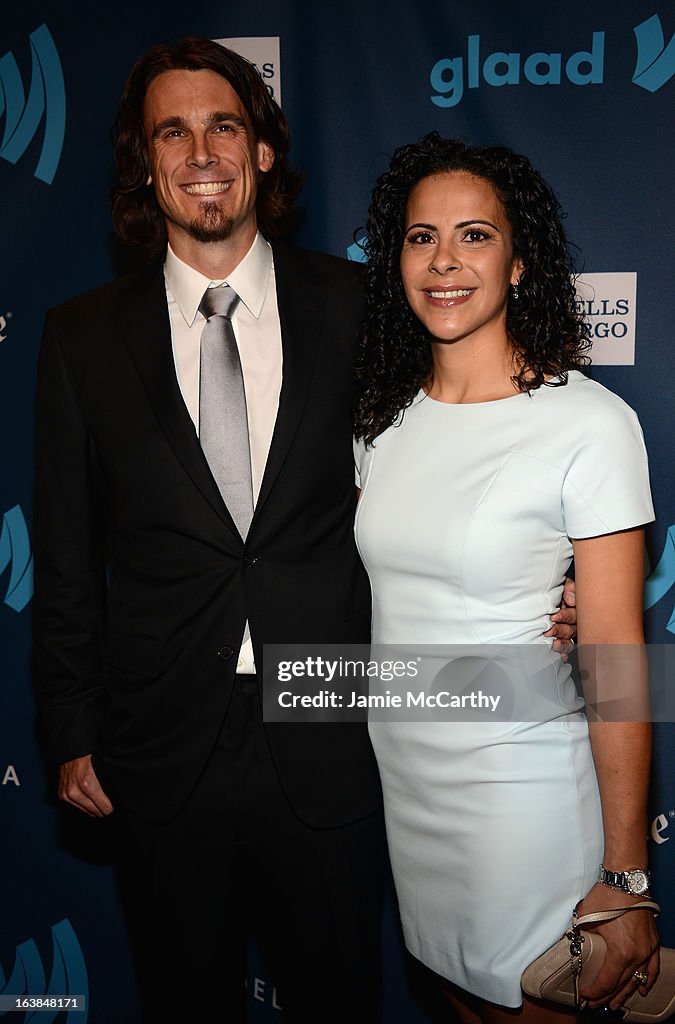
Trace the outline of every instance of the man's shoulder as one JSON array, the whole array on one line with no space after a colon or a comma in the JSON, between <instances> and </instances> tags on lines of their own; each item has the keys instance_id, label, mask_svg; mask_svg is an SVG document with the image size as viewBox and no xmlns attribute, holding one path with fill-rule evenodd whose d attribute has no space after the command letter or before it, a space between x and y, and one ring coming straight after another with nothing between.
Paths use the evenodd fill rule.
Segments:
<instances>
[{"instance_id":1,"label":"man's shoulder","mask_svg":"<svg viewBox=\"0 0 675 1024\"><path fill-rule=\"evenodd\" d=\"M314 283L328 287L352 289L360 295L363 289L363 268L361 264L332 255L302 248L284 243L274 243L273 248L275 267L295 273L299 276L311 278Z\"/></svg>"},{"instance_id":2,"label":"man's shoulder","mask_svg":"<svg viewBox=\"0 0 675 1024\"><path fill-rule=\"evenodd\" d=\"M118 311L126 308L129 301L163 285L162 262L155 262L139 270L123 276L68 299L48 312L48 319L63 324L73 325L90 323L94 319L102 323L109 317L113 317Z\"/></svg>"}]
</instances>

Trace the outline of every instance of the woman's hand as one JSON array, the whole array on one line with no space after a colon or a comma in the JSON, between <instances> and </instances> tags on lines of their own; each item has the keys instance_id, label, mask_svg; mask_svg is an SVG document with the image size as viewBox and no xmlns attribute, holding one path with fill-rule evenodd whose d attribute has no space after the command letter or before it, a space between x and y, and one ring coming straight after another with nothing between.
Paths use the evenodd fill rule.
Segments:
<instances>
[{"instance_id":1,"label":"woman's hand","mask_svg":"<svg viewBox=\"0 0 675 1024\"><path fill-rule=\"evenodd\" d=\"M582 930L597 931L607 943L607 955L598 974L592 983L584 985L582 973L581 997L593 1008L607 1005L613 1010L618 1010L637 988L645 995L653 985L659 970L659 942L652 912L646 909L630 912L614 920ZM608 886L596 883L578 907L579 916L591 913L630 906L641 901L639 897L634 897ZM648 980L642 985L634 972L646 975Z\"/></svg>"}]
</instances>

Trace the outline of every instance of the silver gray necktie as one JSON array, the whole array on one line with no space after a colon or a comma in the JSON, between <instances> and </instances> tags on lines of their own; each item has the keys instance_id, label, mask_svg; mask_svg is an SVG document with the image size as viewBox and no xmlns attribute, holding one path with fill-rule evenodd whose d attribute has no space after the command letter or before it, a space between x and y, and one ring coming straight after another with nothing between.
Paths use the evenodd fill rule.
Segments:
<instances>
[{"instance_id":1,"label":"silver gray necktie","mask_svg":"<svg viewBox=\"0 0 675 1024\"><path fill-rule=\"evenodd\" d=\"M253 500L251 466L247 411L242 369L231 319L240 297L227 285L206 289L198 310L208 319L201 334L199 402L199 436L201 445L212 473L227 507L242 538L246 538L253 514Z\"/></svg>"}]
</instances>

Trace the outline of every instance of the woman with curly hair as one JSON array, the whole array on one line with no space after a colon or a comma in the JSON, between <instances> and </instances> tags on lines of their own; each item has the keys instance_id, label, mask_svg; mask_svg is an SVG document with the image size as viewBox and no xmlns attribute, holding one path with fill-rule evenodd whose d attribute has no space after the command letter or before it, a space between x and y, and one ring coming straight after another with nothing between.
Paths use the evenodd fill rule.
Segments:
<instances>
[{"instance_id":1,"label":"woman with curly hair","mask_svg":"<svg viewBox=\"0 0 675 1024\"><path fill-rule=\"evenodd\" d=\"M504 148L476 148L432 134L398 150L374 191L368 224L367 307L357 366L363 388L356 415L357 453L362 490L356 521L357 539L373 588L373 642L388 645L478 645L489 656L491 645L539 645L574 555L580 643L623 646L638 677L642 663L643 524L653 519L645 449L636 416L619 398L583 375L589 332L576 307L573 275L556 198L527 159ZM646 824L650 731L646 722L588 723L569 689L569 666L540 646L528 647L547 667L521 685L548 695L527 722L487 720L489 713L465 722L372 721L371 736L381 770L390 850L406 942L412 954L450 982L447 995L464 1022L556 1021L568 1012L522 997L520 978L525 967L561 937L579 900L581 914L636 904L648 886ZM582 991L591 1006L617 1008L638 988L645 994L658 974L658 942L651 912L638 910L599 927L609 949L600 975Z\"/></svg>"}]
</instances>

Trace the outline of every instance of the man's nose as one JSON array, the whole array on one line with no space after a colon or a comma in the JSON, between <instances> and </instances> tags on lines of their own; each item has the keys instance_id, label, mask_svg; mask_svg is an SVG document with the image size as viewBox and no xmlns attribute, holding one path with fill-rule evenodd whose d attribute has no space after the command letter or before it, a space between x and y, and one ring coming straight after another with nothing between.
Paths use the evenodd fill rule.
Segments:
<instances>
[{"instance_id":1,"label":"man's nose","mask_svg":"<svg viewBox=\"0 0 675 1024\"><path fill-rule=\"evenodd\" d=\"M205 167L216 161L216 155L213 147L211 138L208 132L202 132L193 134L188 160L189 164L200 167Z\"/></svg>"}]
</instances>

